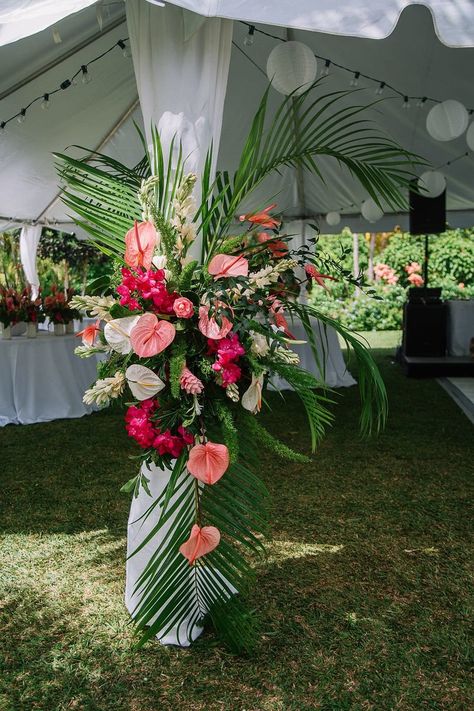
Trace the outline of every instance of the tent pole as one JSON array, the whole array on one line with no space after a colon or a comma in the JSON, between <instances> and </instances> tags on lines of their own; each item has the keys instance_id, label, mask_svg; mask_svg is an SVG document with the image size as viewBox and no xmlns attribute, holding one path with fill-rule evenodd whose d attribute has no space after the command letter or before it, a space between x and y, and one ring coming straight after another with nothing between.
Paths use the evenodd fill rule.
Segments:
<instances>
[{"instance_id":1,"label":"tent pole","mask_svg":"<svg viewBox=\"0 0 474 711\"><path fill-rule=\"evenodd\" d=\"M87 156L86 160L88 160L96 153L101 151L107 143L121 127L130 116L139 104L139 99L137 96L132 103L122 115L119 119L103 138L93 151ZM38 217L33 222L38 222L43 218L49 210L61 197L63 190L62 188L49 203Z\"/></svg>"}]
</instances>

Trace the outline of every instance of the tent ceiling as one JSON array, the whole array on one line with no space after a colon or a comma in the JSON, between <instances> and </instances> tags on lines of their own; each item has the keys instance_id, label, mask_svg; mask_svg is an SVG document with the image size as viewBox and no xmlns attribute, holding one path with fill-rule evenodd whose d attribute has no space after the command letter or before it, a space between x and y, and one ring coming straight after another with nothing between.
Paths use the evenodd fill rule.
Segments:
<instances>
[{"instance_id":1,"label":"tent ceiling","mask_svg":"<svg viewBox=\"0 0 474 711\"><path fill-rule=\"evenodd\" d=\"M90 67L93 82L68 89L54 96L49 111L42 111L38 104L32 107L24 124L10 123L6 134L0 137L0 215L33 220L41 216L63 223L69 219L61 203L54 200L58 190L51 152L63 151L74 143L95 149L108 137L105 151L132 165L141 158L141 147L132 123L134 118L140 120L139 108L122 121L135 104L137 93L132 64L118 48ZM447 47L437 39L430 10L418 4L404 10L393 33L383 41L296 30L293 38L306 43L318 54L392 84L404 92L415 95L428 95L440 99L455 98L474 108L470 67L474 59L474 48L455 49ZM126 25L121 23L122 4L103 7L104 27L99 36L95 7L89 7L57 24L63 43L54 45L50 27L24 40L0 48L0 66L9 67L0 79L0 95L50 65L49 69L0 100L0 120L15 113L33 98L57 86L80 67L127 35ZM267 56L277 41L259 34L251 48L243 46L246 26L235 22L233 52L225 108L219 163L222 168L233 169L252 115L267 83L264 72ZM272 194L287 217L309 217L343 207L348 215L358 211L351 204L359 205L365 196L350 177L331 161L325 161L323 167L327 180L325 185L311 175L304 174L304 200L297 194L294 173L290 171L268 182L252 202L253 206ZM467 151L465 136L445 144L429 138L425 128L426 109L403 110L398 98L388 98L372 110L373 119L406 148L421 153L437 167ZM451 223L474 224L473 154L443 169L448 181L448 209L454 211ZM335 68L325 82L328 91L349 87L350 74ZM373 101L375 84L367 81L351 100L368 104ZM377 224L376 229L384 229L404 221L394 215ZM273 34L286 37L286 29L270 26L260 26ZM271 91L271 103L276 106L282 96ZM350 218L347 222L368 230L368 224L358 223ZM86 46L69 56L77 45ZM243 7L246 2L232 4Z\"/></svg>"},{"instance_id":2,"label":"tent ceiling","mask_svg":"<svg viewBox=\"0 0 474 711\"><path fill-rule=\"evenodd\" d=\"M340 35L378 39L385 38L393 31L404 8L416 4L421 4L429 8L433 16L438 35L445 44L453 46L472 46L474 42L474 4L469 0L369 0L320 0L316 3L312 0L257 0L167 0L167 4L173 4L208 17L214 16L237 20L244 20L255 24L268 22L271 17L272 25ZM9 43L40 31L73 13L93 4L95 0L2 0L0 11L0 45Z\"/></svg>"}]
</instances>

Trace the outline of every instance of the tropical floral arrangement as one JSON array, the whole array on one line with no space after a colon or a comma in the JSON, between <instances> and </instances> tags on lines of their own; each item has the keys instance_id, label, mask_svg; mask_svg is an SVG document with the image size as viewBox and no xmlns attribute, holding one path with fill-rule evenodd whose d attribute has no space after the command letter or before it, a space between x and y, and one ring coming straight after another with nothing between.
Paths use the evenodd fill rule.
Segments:
<instances>
[{"instance_id":1,"label":"tropical floral arrangement","mask_svg":"<svg viewBox=\"0 0 474 711\"><path fill-rule=\"evenodd\" d=\"M267 126L265 94L254 120L235 175L220 172L212 179L212 151L208 156L199 187L201 202L194 204L195 175L187 174L181 150L172 145L165 156L157 130L153 131L153 153L132 170L105 155L96 155L93 163L58 154L60 176L67 186L63 199L80 217L77 222L88 230L98 247L116 259L116 271L110 282L92 285L88 296L74 296L70 305L96 317L96 322L81 332L83 343L76 351L83 358L102 350L107 356L99 366L99 380L85 393L85 401L102 405L122 401L127 434L137 443L138 474L123 489L132 492L149 491L150 476L163 476L166 485L160 497L151 499L145 518L153 516L154 526L132 555L161 536L136 586L141 599L133 615L142 642L157 634L161 636L191 615L187 634L206 617L235 651L252 650L256 639L254 615L246 608L248 584L253 574L248 554L261 554L269 531L267 490L254 469L262 446L284 459L305 463L310 460L274 437L259 421L258 414L266 404L265 392L275 375L285 379L299 397L307 415L313 452L332 417L324 384L299 366L291 324L298 319L317 358L311 320L321 314L294 297L310 280L324 286L329 266L333 278L351 278L334 260L330 265L308 245L294 248L272 206L239 215L238 208L268 174L283 165L301 165L318 173L317 154L331 155L347 166L371 195L397 205L403 201L398 187L410 184L413 157L386 138L368 128L363 141L351 133L359 107L340 107L337 120L320 118L334 106L334 94L314 96L311 91L286 100ZM362 433L382 427L386 413L385 389L370 354L357 337L326 316L320 319L340 332L358 359ZM310 97L311 103L295 133L293 119ZM319 117L318 132L312 119L315 111Z\"/></svg>"},{"instance_id":2,"label":"tropical floral arrangement","mask_svg":"<svg viewBox=\"0 0 474 711\"><path fill-rule=\"evenodd\" d=\"M24 314L21 302L21 293L12 288L7 288L0 285L0 321L5 328L24 320Z\"/></svg>"},{"instance_id":3,"label":"tropical floral arrangement","mask_svg":"<svg viewBox=\"0 0 474 711\"><path fill-rule=\"evenodd\" d=\"M22 313L22 320L32 323L43 323L45 319L45 314L42 307L43 303L40 293L36 299L32 299L31 287L26 287L21 293L19 300L21 313Z\"/></svg>"},{"instance_id":4,"label":"tropical floral arrangement","mask_svg":"<svg viewBox=\"0 0 474 711\"><path fill-rule=\"evenodd\" d=\"M72 306L71 301L74 295L74 290L70 288L65 290L60 288L54 283L51 288L51 292L44 299L43 306L44 314L49 317L50 321L54 324L66 324L77 318L81 318L80 312Z\"/></svg>"}]
</instances>

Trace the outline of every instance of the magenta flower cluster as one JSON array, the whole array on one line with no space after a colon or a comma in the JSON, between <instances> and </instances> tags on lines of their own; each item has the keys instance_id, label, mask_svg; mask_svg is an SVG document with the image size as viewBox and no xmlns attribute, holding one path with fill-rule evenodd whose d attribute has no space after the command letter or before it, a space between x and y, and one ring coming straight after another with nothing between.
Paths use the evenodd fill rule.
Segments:
<instances>
[{"instance_id":1,"label":"magenta flower cluster","mask_svg":"<svg viewBox=\"0 0 474 711\"><path fill-rule=\"evenodd\" d=\"M126 428L128 435L134 439L144 449L148 449L152 447L162 456L167 454L176 459L181 453L184 447L194 443L194 438L192 434L182 426L177 427L177 434L172 434L171 430L161 431L158 426L159 422L152 420L152 416L158 407L158 401L149 399L141 402L139 406L130 406L125 415Z\"/></svg>"},{"instance_id":2,"label":"magenta flower cluster","mask_svg":"<svg viewBox=\"0 0 474 711\"><path fill-rule=\"evenodd\" d=\"M126 268L122 268L122 283L117 287L117 291L120 296L120 304L126 307L132 311L140 310L142 308L138 299L141 298L151 302L155 311L165 314L174 314L173 305L179 294L168 292L164 283L165 277L165 272L161 269L156 270L150 269L146 270L139 267L134 271Z\"/></svg>"},{"instance_id":3,"label":"magenta flower cluster","mask_svg":"<svg viewBox=\"0 0 474 711\"><path fill-rule=\"evenodd\" d=\"M212 367L215 372L219 373L222 379L222 386L226 387L231 384L235 383L241 378L241 368L236 364L240 357L246 353L240 342L237 334L230 333L227 337L219 340L208 339L208 353L216 353L216 359Z\"/></svg>"}]
</instances>

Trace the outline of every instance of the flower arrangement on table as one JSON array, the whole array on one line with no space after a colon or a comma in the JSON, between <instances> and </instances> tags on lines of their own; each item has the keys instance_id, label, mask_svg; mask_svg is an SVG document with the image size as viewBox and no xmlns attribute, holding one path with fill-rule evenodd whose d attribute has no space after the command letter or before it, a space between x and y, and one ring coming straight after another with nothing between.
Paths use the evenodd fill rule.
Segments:
<instances>
[{"instance_id":1,"label":"flower arrangement on table","mask_svg":"<svg viewBox=\"0 0 474 711\"><path fill-rule=\"evenodd\" d=\"M52 324L62 324L66 325L76 319L82 319L80 311L73 307L71 303L75 293L73 289L69 288L65 291L54 284L51 286L51 292L44 298L43 307L45 315L49 317Z\"/></svg>"},{"instance_id":2,"label":"flower arrangement on table","mask_svg":"<svg viewBox=\"0 0 474 711\"><path fill-rule=\"evenodd\" d=\"M196 177L185 173L182 154L173 162L173 144L166 161L157 131L153 131L153 154L132 170L100 154L94 164L59 155L61 179L69 186L62 199L76 212L98 246L117 260L117 269L108 291L72 298L71 305L98 319L81 333L84 343L75 350L84 358L102 350L108 356L99 365L99 380L85 393L84 401L104 406L117 401L124 403L126 433L137 442L140 471L123 489L137 495L149 490L150 476L162 476L167 483L159 497L151 500L145 519L152 515L157 522L135 552L162 536L136 586L141 598L133 616L143 642L158 633L162 635L192 612L188 633L208 615L219 632L235 650L250 650L255 642L254 619L245 606L245 592L253 571L245 552L260 553L268 530L267 490L251 466L258 463L259 448L266 447L283 459L304 463L310 460L274 437L256 417L265 404L265 390L275 375L284 378L298 395L306 412L314 451L332 417L323 383L300 367L291 330L293 318L300 320L317 357L310 317L318 317L341 333L359 361L362 407L361 426L364 433L382 426L387 408L384 386L369 353L357 337L310 306L299 303L293 296L311 280L320 287L333 277L352 279L340 264L315 253L313 240L294 250L271 206L240 216L239 229L234 228L237 208L262 179L278 166L303 162L311 168L315 154L325 151L350 167L370 193L377 197L374 185L386 200L399 201L398 185L411 182L408 166L413 159L389 139L376 135L375 146L348 137L355 109L341 108L340 125L323 146L311 142L313 123L300 124L298 135L291 129L295 109L301 108L309 93L287 99L265 133L266 94L251 129L238 170L232 178L221 172L211 181L212 152L208 156L201 182L202 203L195 206L192 195ZM315 98L312 109L323 103L322 113L334 103L332 95ZM201 245L201 259L196 259L196 234Z\"/></svg>"},{"instance_id":3,"label":"flower arrangement on table","mask_svg":"<svg viewBox=\"0 0 474 711\"><path fill-rule=\"evenodd\" d=\"M26 287L19 296L19 302L23 320L28 323L38 324L44 322L46 316L43 309L43 302L40 293L36 299L31 299L31 287Z\"/></svg>"},{"instance_id":4,"label":"flower arrangement on table","mask_svg":"<svg viewBox=\"0 0 474 711\"><path fill-rule=\"evenodd\" d=\"M24 314L21 302L21 294L16 290L11 288L7 288L0 285L0 321L5 329L19 322L24 320Z\"/></svg>"}]
</instances>

